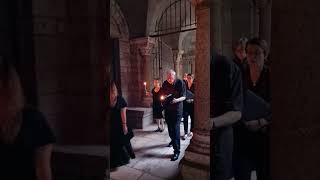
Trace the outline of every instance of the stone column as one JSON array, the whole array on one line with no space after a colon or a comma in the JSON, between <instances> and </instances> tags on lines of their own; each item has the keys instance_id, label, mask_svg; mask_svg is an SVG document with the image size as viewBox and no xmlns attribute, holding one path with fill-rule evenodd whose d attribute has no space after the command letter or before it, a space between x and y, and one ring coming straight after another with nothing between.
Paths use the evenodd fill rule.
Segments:
<instances>
[{"instance_id":1,"label":"stone column","mask_svg":"<svg viewBox=\"0 0 320 180\"><path fill-rule=\"evenodd\" d=\"M183 63L182 62L183 58L182 58L184 51L182 50L177 49L174 49L172 50L173 56L174 71L176 72L176 76L180 79L184 78L183 77L184 72L183 71L183 65L182 67Z\"/></svg>"},{"instance_id":2,"label":"stone column","mask_svg":"<svg viewBox=\"0 0 320 180\"><path fill-rule=\"evenodd\" d=\"M177 74L180 79L183 79L183 76L185 72L183 70L183 56L184 52L183 50L179 50L177 56L176 63L177 61Z\"/></svg>"},{"instance_id":3,"label":"stone column","mask_svg":"<svg viewBox=\"0 0 320 180\"><path fill-rule=\"evenodd\" d=\"M178 49L172 49L172 53L173 59L172 58L174 66L174 71L176 72L176 76L179 78L180 78L179 69L178 55L179 51Z\"/></svg>"},{"instance_id":4,"label":"stone column","mask_svg":"<svg viewBox=\"0 0 320 180\"><path fill-rule=\"evenodd\" d=\"M153 78L151 73L153 72L151 70L152 68L151 52L154 45L154 40L149 37L145 37L147 38L144 38L142 43L140 44L139 45L140 55L141 55L143 60L143 64L144 76L145 82L147 82L147 91L150 91L153 85Z\"/></svg>"},{"instance_id":5,"label":"stone column","mask_svg":"<svg viewBox=\"0 0 320 180\"><path fill-rule=\"evenodd\" d=\"M140 61L141 67L140 77L138 81L140 83L139 86L139 92L141 92L141 99L143 102L143 106L146 107L150 107L150 105L152 101L150 97L146 97L145 92L145 88L143 83L146 82L146 90L150 93L153 82L151 71L152 67L151 56L151 52L152 48L154 45L154 41L152 38L148 37L141 37L143 38L139 38L132 40L131 41L131 45L138 51L138 55L136 61Z\"/></svg>"},{"instance_id":6,"label":"stone column","mask_svg":"<svg viewBox=\"0 0 320 180\"><path fill-rule=\"evenodd\" d=\"M192 139L188 148L186 149L184 157L180 163L181 167L181 174L184 179L210 179L210 132L204 129L210 117L210 90L210 86L209 82L210 78L210 41L207 40L210 39L210 29L211 25L210 16L210 5L209 1L199 0L198 1L194 0L193 2L196 7L197 24L196 39L196 69L197 85L195 91L195 122L194 135Z\"/></svg>"}]
</instances>

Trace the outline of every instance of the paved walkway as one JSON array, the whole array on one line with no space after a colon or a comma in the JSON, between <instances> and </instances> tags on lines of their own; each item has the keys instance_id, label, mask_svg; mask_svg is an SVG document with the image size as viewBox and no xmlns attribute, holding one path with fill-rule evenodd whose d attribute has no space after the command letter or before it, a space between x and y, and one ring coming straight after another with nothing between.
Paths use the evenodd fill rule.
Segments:
<instances>
[{"instance_id":1,"label":"paved walkway","mask_svg":"<svg viewBox=\"0 0 320 180\"><path fill-rule=\"evenodd\" d=\"M176 161L170 161L170 158L173 153L173 148L166 147L170 140L167 129L161 133L157 132L153 132L157 127L157 125L153 124L142 130L134 130L136 136L131 140L133 148L136 154L136 159L132 159L128 165L120 167L115 171L111 172L110 176L111 180L174 180L178 179L179 167L179 163L183 156L184 156L184 152L190 142L190 139L185 140L181 140L181 153L179 159ZM183 128L183 123L181 123L180 130L181 135L185 134L184 133ZM252 180L256 180L255 171L252 174Z\"/></svg>"},{"instance_id":2,"label":"paved walkway","mask_svg":"<svg viewBox=\"0 0 320 180\"><path fill-rule=\"evenodd\" d=\"M170 140L167 129L167 125L165 131L161 133L159 132L153 132L157 127L157 125L153 124L142 130L134 130L136 136L131 140L133 148L136 154L136 159L132 159L128 165L120 167L115 171L111 173L111 180L158 180L177 179L179 171L179 163L183 156L185 150L189 144L190 140L181 140L181 151L179 159L176 161L170 161L170 158L173 153L173 147L166 147ZM181 135L185 134L184 133L183 128L183 123L181 123Z\"/></svg>"}]
</instances>

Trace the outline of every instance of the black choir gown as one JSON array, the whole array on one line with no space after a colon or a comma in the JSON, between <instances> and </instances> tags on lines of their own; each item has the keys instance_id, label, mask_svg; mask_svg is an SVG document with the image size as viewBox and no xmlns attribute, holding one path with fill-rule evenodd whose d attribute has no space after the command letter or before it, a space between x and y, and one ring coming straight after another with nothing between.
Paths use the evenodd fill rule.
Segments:
<instances>
[{"instance_id":1,"label":"black choir gown","mask_svg":"<svg viewBox=\"0 0 320 180\"><path fill-rule=\"evenodd\" d=\"M163 107L161 103L160 97L161 97L162 94L163 96L162 89L161 87L160 90L157 92L154 91L154 89L152 89L153 99L153 118L156 119L162 119L163 117L162 110L163 112Z\"/></svg>"},{"instance_id":2,"label":"black choir gown","mask_svg":"<svg viewBox=\"0 0 320 180\"><path fill-rule=\"evenodd\" d=\"M119 96L118 95L116 106L112 108L111 113L111 126L110 157L110 167L112 168L116 168L116 167L128 164L130 160L130 156L128 150L126 146L130 145L131 148L131 145L130 140L125 140L127 139L123 132L121 116L121 109L127 107L127 104L123 97Z\"/></svg>"}]
</instances>

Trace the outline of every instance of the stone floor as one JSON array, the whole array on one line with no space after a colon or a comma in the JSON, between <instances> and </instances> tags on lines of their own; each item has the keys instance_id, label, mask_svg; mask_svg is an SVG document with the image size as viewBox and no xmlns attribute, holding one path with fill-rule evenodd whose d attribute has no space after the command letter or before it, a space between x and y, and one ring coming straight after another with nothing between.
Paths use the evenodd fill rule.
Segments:
<instances>
[{"instance_id":1,"label":"stone floor","mask_svg":"<svg viewBox=\"0 0 320 180\"><path fill-rule=\"evenodd\" d=\"M171 180L177 179L179 171L179 163L181 159L184 155L185 150L189 144L190 140L181 140L181 153L179 159L176 161L170 161L170 158L173 153L173 147L166 147L170 140L167 129L162 133L158 132L153 132L158 126L154 124L149 126L142 130L134 130L136 136L131 140L133 148L136 154L136 159L132 159L128 165L120 167L115 171L111 173L111 180L167 180L167 179ZM181 123L181 136L184 133L183 128L183 123Z\"/></svg>"},{"instance_id":2,"label":"stone floor","mask_svg":"<svg viewBox=\"0 0 320 180\"><path fill-rule=\"evenodd\" d=\"M184 154L185 149L186 149L190 142L190 139L185 140L181 140L181 153L179 159L176 161L170 161L170 157L173 153L173 148L166 147L170 140L167 129L161 133L157 132L153 132L158 126L154 124L149 126L142 130L134 130L136 136L131 140L133 148L136 154L136 159L132 159L128 165L120 167L115 171L110 173L111 180L174 180L178 179L179 175L179 163ZM183 123L181 123L180 130L181 135L185 134L184 133L183 128ZM254 171L252 174L252 180L257 180Z\"/></svg>"}]
</instances>

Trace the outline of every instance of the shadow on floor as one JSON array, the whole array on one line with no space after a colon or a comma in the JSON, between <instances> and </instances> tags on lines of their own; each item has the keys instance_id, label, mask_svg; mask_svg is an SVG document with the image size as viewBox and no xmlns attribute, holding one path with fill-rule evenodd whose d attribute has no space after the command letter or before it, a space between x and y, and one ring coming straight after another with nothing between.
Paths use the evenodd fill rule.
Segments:
<instances>
[{"instance_id":1,"label":"shadow on floor","mask_svg":"<svg viewBox=\"0 0 320 180\"><path fill-rule=\"evenodd\" d=\"M168 145L166 142L165 144L161 144L149 146L147 146L139 148L134 148L135 153L136 152L139 152L152 149L158 148L162 148L167 146Z\"/></svg>"},{"instance_id":2,"label":"shadow on floor","mask_svg":"<svg viewBox=\"0 0 320 180\"><path fill-rule=\"evenodd\" d=\"M137 129L135 129L133 130L136 135L137 133L137 136L142 136L154 133L158 133L154 131L156 130L149 130L145 131L147 130Z\"/></svg>"},{"instance_id":3,"label":"shadow on floor","mask_svg":"<svg viewBox=\"0 0 320 180\"><path fill-rule=\"evenodd\" d=\"M153 158L166 159L170 159L172 155L168 154L164 154L154 153L144 153L144 154L139 156L142 158Z\"/></svg>"}]
</instances>

